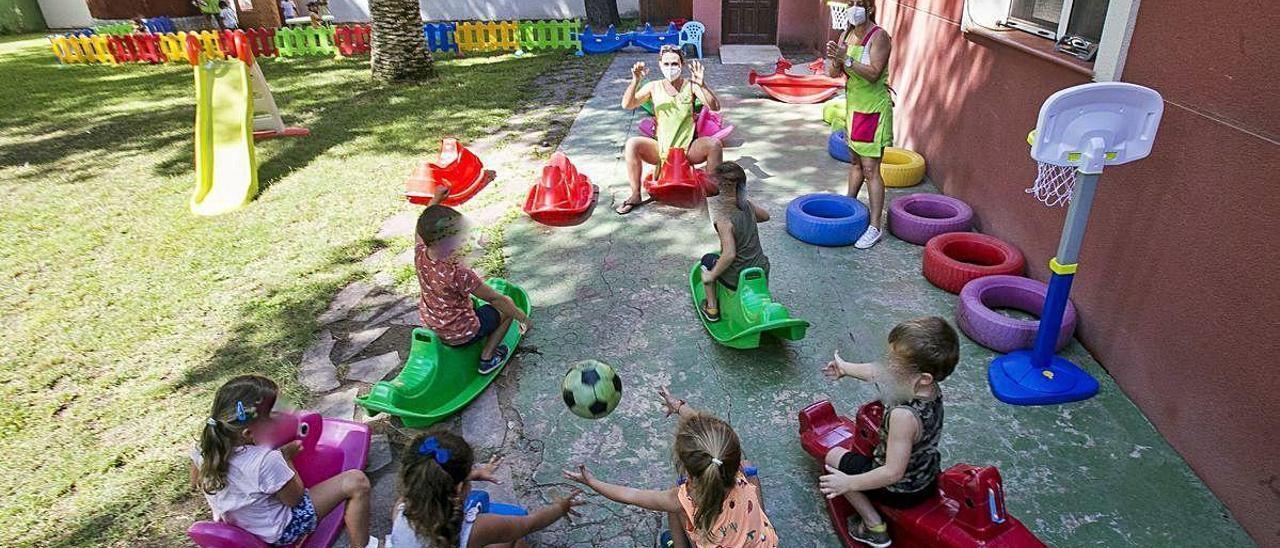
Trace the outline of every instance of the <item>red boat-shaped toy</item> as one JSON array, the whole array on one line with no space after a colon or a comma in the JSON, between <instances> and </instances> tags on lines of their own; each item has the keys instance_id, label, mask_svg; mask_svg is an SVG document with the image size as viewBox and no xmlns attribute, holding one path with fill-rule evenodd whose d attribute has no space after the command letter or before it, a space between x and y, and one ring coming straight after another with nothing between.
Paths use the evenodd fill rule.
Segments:
<instances>
[{"instance_id":1,"label":"red boat-shaped toy","mask_svg":"<svg viewBox=\"0 0 1280 548\"><path fill-rule=\"evenodd\" d=\"M939 495L912 508L898 509L877 505L877 509L889 524L894 546L930 548L1044 548L1044 544L1016 519L1006 514L1001 476L996 468L957 464L944 471L939 478ZM810 405L799 413L801 443L805 450L821 464L830 449L838 446L867 455L871 455L879 438L879 427L884 417L884 406L876 400L860 407L856 422L837 415L831 403L825 400ZM848 518L856 512L843 496L827 500L828 511L838 535L845 546L851 548L864 546L849 537L847 529Z\"/></svg>"},{"instance_id":2,"label":"red boat-shaped toy","mask_svg":"<svg viewBox=\"0 0 1280 548\"><path fill-rule=\"evenodd\" d=\"M786 73L792 67L792 63L783 57L776 62L775 73L767 75L759 75L752 69L748 75L748 84L758 85L770 96L780 101L795 104L810 104L826 101L838 93L846 85L846 76L835 78L824 75L824 64L821 59L808 65L811 75L801 75Z\"/></svg>"},{"instance_id":3,"label":"red boat-shaped toy","mask_svg":"<svg viewBox=\"0 0 1280 548\"><path fill-rule=\"evenodd\" d=\"M534 221L551 226L571 226L580 224L590 218L596 199L597 190L586 176L580 173L563 152L556 152L544 168L539 182L531 187L523 209Z\"/></svg>"},{"instance_id":4,"label":"red boat-shaped toy","mask_svg":"<svg viewBox=\"0 0 1280 548\"><path fill-rule=\"evenodd\" d=\"M481 191L491 179L490 173L485 171L483 164L478 157L455 139L447 138L442 141L441 151L437 162L423 161L406 181L405 197L412 203L423 205L428 204L440 185L449 189L449 195L441 204L452 207L463 204Z\"/></svg>"},{"instance_id":5,"label":"red boat-shaped toy","mask_svg":"<svg viewBox=\"0 0 1280 548\"><path fill-rule=\"evenodd\" d=\"M646 175L643 184L650 196L660 202L677 207L692 209L701 204L707 195L715 195L718 191L706 173L699 169L695 169L689 162L684 149L678 148L671 148L663 165L657 171L661 173L655 178L653 173Z\"/></svg>"}]
</instances>

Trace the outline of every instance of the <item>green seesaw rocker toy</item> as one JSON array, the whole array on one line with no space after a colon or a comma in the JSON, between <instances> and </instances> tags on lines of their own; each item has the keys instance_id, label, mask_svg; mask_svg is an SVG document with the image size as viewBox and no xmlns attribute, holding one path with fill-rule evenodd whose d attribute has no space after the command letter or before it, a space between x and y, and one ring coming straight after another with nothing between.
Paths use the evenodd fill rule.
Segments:
<instances>
[{"instance_id":1,"label":"green seesaw rocker toy","mask_svg":"<svg viewBox=\"0 0 1280 548\"><path fill-rule=\"evenodd\" d=\"M394 380L377 382L368 395L356 398L356 402L371 413L383 412L399 416L406 427L423 428L439 422L462 409L481 393L503 369L521 338L518 323L512 322L502 341L512 351L497 369L485 375L478 374L477 368L484 341L478 341L462 347L453 347L443 344L430 329L420 328L414 330L410 354L402 371ZM529 315L530 307L528 295L522 288L503 279L496 278L485 281L496 291L511 298L519 309Z\"/></svg>"},{"instance_id":2,"label":"green seesaw rocker toy","mask_svg":"<svg viewBox=\"0 0 1280 548\"><path fill-rule=\"evenodd\" d=\"M701 264L697 263L690 272L690 282L695 312L713 338L722 345L738 349L751 349L759 347L762 334L769 334L777 338L794 341L803 339L810 324L805 320L792 318L784 305L772 301L763 270L757 267L747 268L740 273L737 291L731 290L719 282L715 285L720 309L720 320L709 322L699 309L705 298L705 289L701 276Z\"/></svg>"}]
</instances>

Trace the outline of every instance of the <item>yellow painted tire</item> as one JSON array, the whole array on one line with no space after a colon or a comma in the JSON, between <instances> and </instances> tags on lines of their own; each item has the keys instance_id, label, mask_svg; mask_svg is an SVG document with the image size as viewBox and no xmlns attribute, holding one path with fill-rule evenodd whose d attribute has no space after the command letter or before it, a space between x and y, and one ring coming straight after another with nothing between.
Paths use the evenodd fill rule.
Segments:
<instances>
[{"instance_id":1,"label":"yellow painted tire","mask_svg":"<svg viewBox=\"0 0 1280 548\"><path fill-rule=\"evenodd\" d=\"M893 147L886 147L882 155L881 172L882 178L886 187L909 187L920 183L925 175L925 162L923 156L911 150Z\"/></svg>"}]
</instances>

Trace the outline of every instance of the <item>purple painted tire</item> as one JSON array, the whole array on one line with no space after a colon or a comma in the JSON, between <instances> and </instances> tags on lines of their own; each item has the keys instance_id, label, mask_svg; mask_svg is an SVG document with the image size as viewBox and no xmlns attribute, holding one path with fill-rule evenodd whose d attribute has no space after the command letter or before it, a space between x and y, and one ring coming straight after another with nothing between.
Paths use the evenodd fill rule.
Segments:
<instances>
[{"instance_id":1,"label":"purple painted tire","mask_svg":"<svg viewBox=\"0 0 1280 548\"><path fill-rule=\"evenodd\" d=\"M943 195L926 193L917 193L894 199L890 205L888 215L888 227L890 232L900 239L918 245L925 245L931 238L940 234L955 232L968 232L971 228L974 214L971 208L961 200Z\"/></svg>"},{"instance_id":2,"label":"purple painted tire","mask_svg":"<svg viewBox=\"0 0 1280 548\"><path fill-rule=\"evenodd\" d=\"M1027 320L1008 317L993 309L1000 308L1011 308L1041 316L1049 286L1041 282L1020 276L998 275L978 278L967 283L959 294L960 302L956 312L956 323L967 336L982 346L1003 353L1033 348L1040 320ZM1068 301L1055 347L1055 352L1065 347L1073 335L1077 322L1077 315L1074 305Z\"/></svg>"}]
</instances>

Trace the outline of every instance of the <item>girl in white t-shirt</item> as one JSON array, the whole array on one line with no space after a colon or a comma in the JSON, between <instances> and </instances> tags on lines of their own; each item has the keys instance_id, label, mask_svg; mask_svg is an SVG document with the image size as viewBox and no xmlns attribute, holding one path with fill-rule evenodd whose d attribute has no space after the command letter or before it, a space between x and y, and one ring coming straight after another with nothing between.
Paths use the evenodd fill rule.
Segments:
<instances>
[{"instance_id":1,"label":"girl in white t-shirt","mask_svg":"<svg viewBox=\"0 0 1280 548\"><path fill-rule=\"evenodd\" d=\"M501 515L480 512L480 502L469 500L472 480L495 482L492 474L499 461L495 457L487 466L475 467L472 449L463 438L442 429L433 429L414 438L404 450L400 475L402 494L393 509L393 527L387 543L392 548L476 548L498 546L525 547L522 537L545 528L565 516L575 513L573 508L584 503L577 498L582 492L577 490L525 516Z\"/></svg>"},{"instance_id":2,"label":"girl in white t-shirt","mask_svg":"<svg viewBox=\"0 0 1280 548\"><path fill-rule=\"evenodd\" d=\"M302 447L297 440L278 449L254 445L253 428L259 421L269 418L278 390L275 382L262 376L247 375L232 378L217 391L210 416L205 422L198 447L192 451L191 479L193 486L202 491L212 510L214 521L227 523L243 529L269 544L282 545L294 543L315 530L317 523L340 503L346 502L345 525L353 547L364 548L369 538L369 481L361 470L349 470L307 489L293 467L292 460Z\"/></svg>"}]
</instances>

